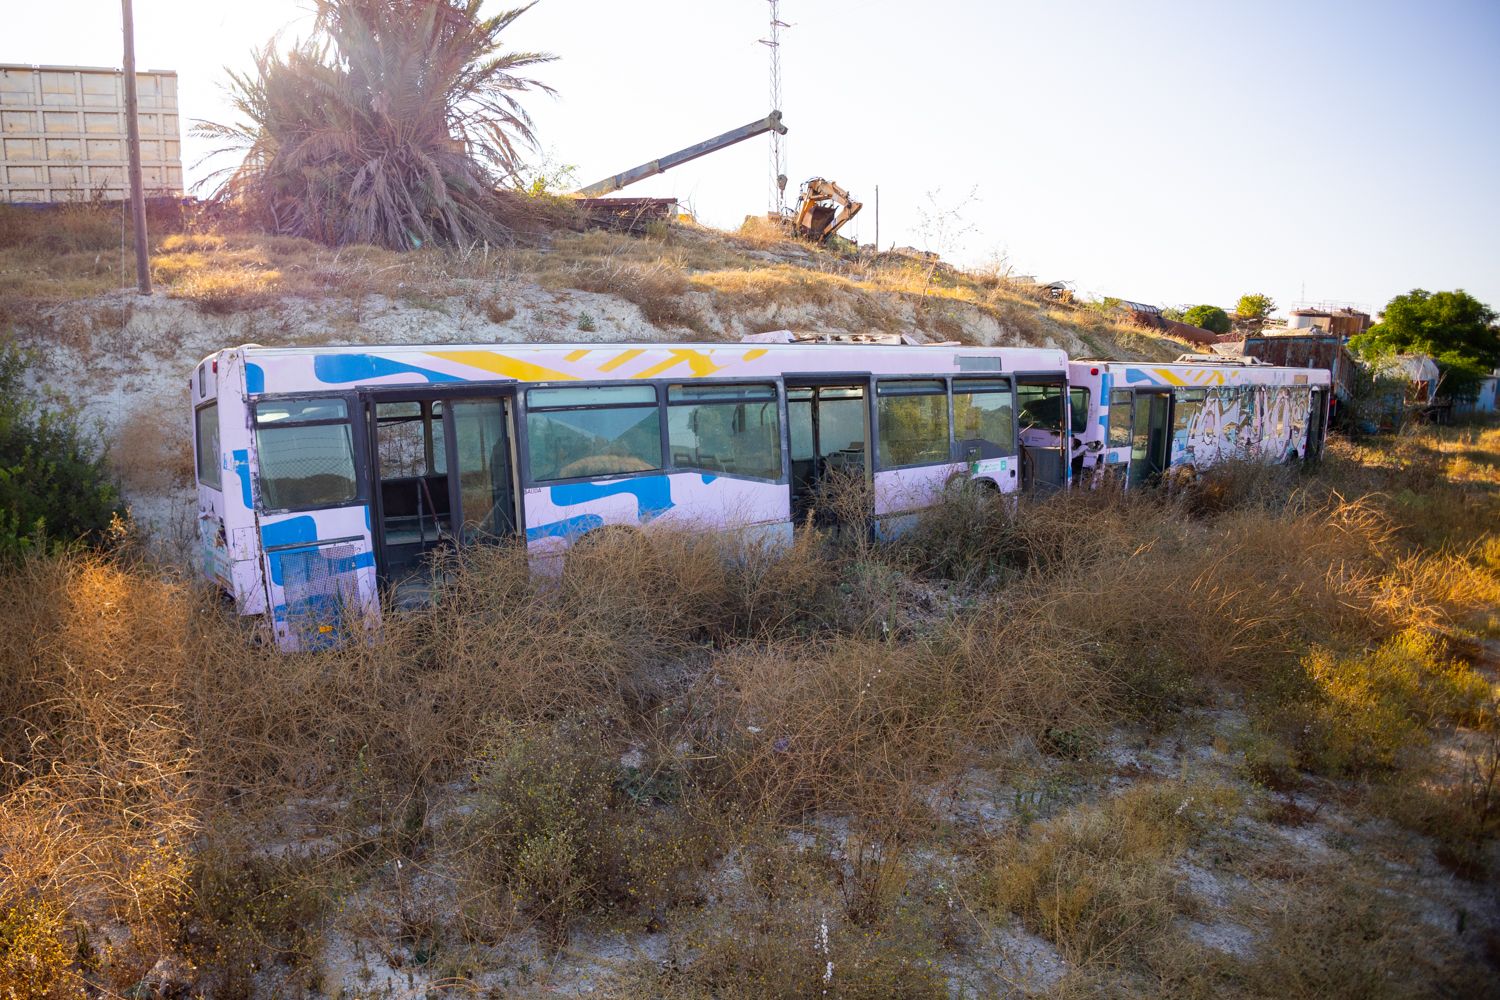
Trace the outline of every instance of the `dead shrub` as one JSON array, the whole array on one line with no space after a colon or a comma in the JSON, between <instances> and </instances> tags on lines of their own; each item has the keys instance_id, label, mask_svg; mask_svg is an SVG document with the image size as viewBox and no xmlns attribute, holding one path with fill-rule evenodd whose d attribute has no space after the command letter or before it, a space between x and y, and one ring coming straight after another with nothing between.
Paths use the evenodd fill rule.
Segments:
<instances>
[{"instance_id":1,"label":"dead shrub","mask_svg":"<svg viewBox=\"0 0 1500 1000\"><path fill-rule=\"evenodd\" d=\"M1185 903L1168 864L1192 841L1229 822L1239 804L1237 793L1227 787L1186 781L1136 785L1100 804L1080 806L997 843L989 894L993 906L1018 914L1031 929L1053 941L1069 961L1082 966L1096 961L1117 962L1151 947L1151 941L1163 935Z\"/></svg>"},{"instance_id":2,"label":"dead shrub","mask_svg":"<svg viewBox=\"0 0 1500 1000\"><path fill-rule=\"evenodd\" d=\"M33 252L52 253L120 251L122 244L133 244L133 231L128 221L128 206L122 202L95 202L84 200L69 202L42 209L0 205L0 247L23 247Z\"/></svg>"},{"instance_id":3,"label":"dead shrub","mask_svg":"<svg viewBox=\"0 0 1500 1000\"><path fill-rule=\"evenodd\" d=\"M686 893L693 893L691 875L702 869L710 849L708 839L678 803L660 806L629 794L621 767L592 724L563 722L522 726L500 723L477 763L472 810L456 824L452 836L475 879L507 891L517 909L538 922L551 950L566 944L572 925L585 911L607 909L645 915L656 921Z\"/></svg>"},{"instance_id":4,"label":"dead shrub","mask_svg":"<svg viewBox=\"0 0 1500 1000\"><path fill-rule=\"evenodd\" d=\"M874 816L906 809L906 793L950 764L961 750L973 708L967 697L980 687L965 671L971 664L960 657L935 655L933 649L843 637L819 642L730 650L716 659L708 684L717 698L712 714L719 724L711 782L727 797L740 798L754 814L791 818L814 810Z\"/></svg>"},{"instance_id":5,"label":"dead shrub","mask_svg":"<svg viewBox=\"0 0 1500 1000\"><path fill-rule=\"evenodd\" d=\"M195 477L195 464L190 440L163 433L162 422L163 406L154 401L138 405L121 423L114 444L109 453L110 461L127 490L140 494L157 493L192 485Z\"/></svg>"},{"instance_id":6,"label":"dead shrub","mask_svg":"<svg viewBox=\"0 0 1500 1000\"><path fill-rule=\"evenodd\" d=\"M28 559L0 581L0 638L9 664L0 674L0 699L7 707L0 723L0 894L0 912L29 907L34 915L65 914L67 922L106 922L129 930L125 942L91 958L99 983L119 990L131 986L169 950L180 932L182 906L188 891L189 847L201 824L201 807L189 742L176 711L174 688L186 666L180 637L191 605L184 592L135 568L80 554ZM45 937L32 937L34 947L44 947ZM45 965L48 952L32 957Z\"/></svg>"},{"instance_id":7,"label":"dead shrub","mask_svg":"<svg viewBox=\"0 0 1500 1000\"><path fill-rule=\"evenodd\" d=\"M1284 904L1255 914L1267 937L1252 960L1241 962L1234 971L1247 995L1298 997L1359 997L1373 1000L1492 995L1494 974L1475 963L1461 960L1453 943L1441 934L1410 932L1422 919L1396 895L1341 871L1316 872L1289 888Z\"/></svg>"},{"instance_id":8,"label":"dead shrub","mask_svg":"<svg viewBox=\"0 0 1500 1000\"><path fill-rule=\"evenodd\" d=\"M696 328L699 322L696 314L684 298L689 289L688 277L681 262L663 257L650 262L615 256L581 260L571 265L565 273L567 285L585 291L616 295L635 304L647 320L660 327L683 327Z\"/></svg>"}]
</instances>

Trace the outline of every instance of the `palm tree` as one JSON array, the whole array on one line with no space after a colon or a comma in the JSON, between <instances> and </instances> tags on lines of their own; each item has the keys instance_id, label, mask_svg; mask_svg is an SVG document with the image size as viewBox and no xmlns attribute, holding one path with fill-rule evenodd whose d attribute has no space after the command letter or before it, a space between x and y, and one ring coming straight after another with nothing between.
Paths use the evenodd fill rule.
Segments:
<instances>
[{"instance_id":1,"label":"palm tree","mask_svg":"<svg viewBox=\"0 0 1500 1000\"><path fill-rule=\"evenodd\" d=\"M499 186L515 185L521 165L517 147L535 147L532 123L517 97L530 90L552 94L552 89L515 72L556 58L541 52L501 52L500 34L535 2L488 17L480 15L481 0L317 0L313 36L279 55L270 44L256 54L254 73L230 73L233 102L243 121L230 125L196 121L193 133L221 142L213 154L243 151L243 161L210 177L216 199L231 200L269 230L334 243L372 243L404 250L432 242L456 245L506 242L514 231Z\"/></svg>"}]
</instances>

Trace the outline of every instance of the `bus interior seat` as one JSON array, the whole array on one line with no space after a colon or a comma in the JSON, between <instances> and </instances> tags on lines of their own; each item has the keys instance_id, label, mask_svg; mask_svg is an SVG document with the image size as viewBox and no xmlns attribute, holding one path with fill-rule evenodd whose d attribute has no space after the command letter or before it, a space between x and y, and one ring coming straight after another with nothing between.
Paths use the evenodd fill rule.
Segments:
<instances>
[{"instance_id":1,"label":"bus interior seat","mask_svg":"<svg viewBox=\"0 0 1500 1000\"><path fill-rule=\"evenodd\" d=\"M400 544L420 541L425 537L430 539L436 535L436 529L447 522L451 509L448 487L448 478L446 474L421 477L406 477L383 480L380 485L383 517L387 544Z\"/></svg>"}]
</instances>

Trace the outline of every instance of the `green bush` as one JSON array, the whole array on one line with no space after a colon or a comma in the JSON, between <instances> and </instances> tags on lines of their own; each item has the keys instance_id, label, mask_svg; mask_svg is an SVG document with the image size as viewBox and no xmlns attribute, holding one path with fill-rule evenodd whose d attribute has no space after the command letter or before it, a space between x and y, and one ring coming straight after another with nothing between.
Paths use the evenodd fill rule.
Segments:
<instances>
[{"instance_id":1,"label":"green bush","mask_svg":"<svg viewBox=\"0 0 1500 1000\"><path fill-rule=\"evenodd\" d=\"M1226 334L1230 331L1232 324L1226 312L1218 307L1205 304L1201 304L1188 309L1183 316L1183 322L1209 331L1218 334Z\"/></svg>"},{"instance_id":2,"label":"green bush","mask_svg":"<svg viewBox=\"0 0 1500 1000\"><path fill-rule=\"evenodd\" d=\"M106 466L104 451L83 427L76 408L39 402L24 383L30 358L14 345L0 345L0 560L12 561L44 544L97 543L105 541L124 513L119 492Z\"/></svg>"}]
</instances>

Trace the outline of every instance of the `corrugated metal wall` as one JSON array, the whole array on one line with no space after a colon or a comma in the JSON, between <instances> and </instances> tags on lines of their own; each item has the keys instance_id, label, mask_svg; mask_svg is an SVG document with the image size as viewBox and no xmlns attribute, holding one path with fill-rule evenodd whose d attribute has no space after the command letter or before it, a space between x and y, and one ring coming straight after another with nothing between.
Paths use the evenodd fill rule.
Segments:
<instances>
[{"instance_id":1,"label":"corrugated metal wall","mask_svg":"<svg viewBox=\"0 0 1500 1000\"><path fill-rule=\"evenodd\" d=\"M0 202L45 203L101 197L113 200L128 197L124 80L120 70L77 67L0 65ZM137 73L143 178L147 196L181 196L183 189L180 130L177 108L177 75L169 70Z\"/></svg>"}]
</instances>

